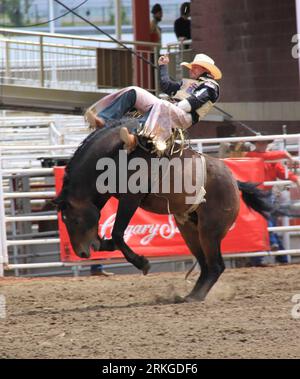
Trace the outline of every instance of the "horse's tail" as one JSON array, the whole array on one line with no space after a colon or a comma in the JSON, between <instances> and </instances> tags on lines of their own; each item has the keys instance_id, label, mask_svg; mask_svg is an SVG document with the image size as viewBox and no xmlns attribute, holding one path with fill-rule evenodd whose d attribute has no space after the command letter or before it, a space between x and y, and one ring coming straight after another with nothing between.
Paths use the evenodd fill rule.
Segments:
<instances>
[{"instance_id":1,"label":"horse's tail","mask_svg":"<svg viewBox=\"0 0 300 379\"><path fill-rule=\"evenodd\" d=\"M239 190L242 192L242 197L247 206L252 208L259 213L264 217L267 218L269 213L274 209L269 199L270 191L263 191L257 188L260 183L244 182L237 181Z\"/></svg>"}]
</instances>

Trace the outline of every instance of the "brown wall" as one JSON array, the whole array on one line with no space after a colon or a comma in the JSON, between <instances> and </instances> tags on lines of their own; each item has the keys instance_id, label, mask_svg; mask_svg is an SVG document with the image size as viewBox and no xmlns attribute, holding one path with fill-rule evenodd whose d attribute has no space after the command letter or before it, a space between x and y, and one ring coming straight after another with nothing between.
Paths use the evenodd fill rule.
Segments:
<instances>
[{"instance_id":1,"label":"brown wall","mask_svg":"<svg viewBox=\"0 0 300 379\"><path fill-rule=\"evenodd\" d=\"M241 126L237 123L223 122L209 122L201 121L188 129L189 138L193 139L200 138L208 138L227 137L235 135L238 136L250 136L255 135L246 129ZM267 134L283 134L283 130L282 125L287 125L287 134L294 134L299 133L300 129L300 122L294 121L293 122L271 121L255 122L247 121L246 125L258 132L264 132Z\"/></svg>"},{"instance_id":2,"label":"brown wall","mask_svg":"<svg viewBox=\"0 0 300 379\"><path fill-rule=\"evenodd\" d=\"M295 101L300 100L299 83L298 60L292 58L291 52L293 45L291 41L293 35L297 33L296 24L295 0L192 0L192 29L193 49L195 53L204 52L213 57L223 72L223 78L221 82L221 102L238 102Z\"/></svg>"}]
</instances>

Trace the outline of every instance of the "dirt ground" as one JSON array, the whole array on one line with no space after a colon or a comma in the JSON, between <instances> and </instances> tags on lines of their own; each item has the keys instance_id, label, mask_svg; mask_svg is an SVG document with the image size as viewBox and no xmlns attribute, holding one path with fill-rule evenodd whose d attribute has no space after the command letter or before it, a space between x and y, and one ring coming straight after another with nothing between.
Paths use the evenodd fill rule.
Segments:
<instances>
[{"instance_id":1,"label":"dirt ground","mask_svg":"<svg viewBox=\"0 0 300 379\"><path fill-rule=\"evenodd\" d=\"M300 294L300 265L260 268L232 269L225 272L204 303L174 303L177 297L187 295L193 284L184 281L184 273L169 273L151 274L145 277L138 275L115 276L107 278L99 277L28 279L0 279L0 295L4 295L6 300L6 318L0 320L0 358L185 358L300 358L300 319L292 318L291 312L294 305L291 300L294 294Z\"/></svg>"}]
</instances>

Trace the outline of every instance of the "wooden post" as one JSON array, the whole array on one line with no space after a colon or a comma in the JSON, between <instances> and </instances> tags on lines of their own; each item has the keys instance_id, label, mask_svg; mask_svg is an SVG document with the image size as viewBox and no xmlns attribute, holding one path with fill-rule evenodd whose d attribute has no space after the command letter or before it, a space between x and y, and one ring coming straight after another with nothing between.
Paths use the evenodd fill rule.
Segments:
<instances>
[{"instance_id":1,"label":"wooden post","mask_svg":"<svg viewBox=\"0 0 300 379\"><path fill-rule=\"evenodd\" d=\"M45 81L44 62L44 56L43 41L43 37L42 34L39 38L40 48L40 86L43 87L44 87Z\"/></svg>"},{"instance_id":2,"label":"wooden post","mask_svg":"<svg viewBox=\"0 0 300 379\"><path fill-rule=\"evenodd\" d=\"M115 0L115 21L115 32L117 41L122 39L121 34L122 36L122 15L121 4L121 0Z\"/></svg>"},{"instance_id":3,"label":"wooden post","mask_svg":"<svg viewBox=\"0 0 300 379\"><path fill-rule=\"evenodd\" d=\"M132 0L133 6L133 14L134 36L134 40L139 41L150 42L150 15L149 0ZM138 58L135 58L135 84L146 89L151 88L152 80L152 66ZM140 45L136 45L136 52L142 51L141 50L146 52L143 55L145 59L150 60L150 54L147 52L152 50L148 47Z\"/></svg>"}]
</instances>

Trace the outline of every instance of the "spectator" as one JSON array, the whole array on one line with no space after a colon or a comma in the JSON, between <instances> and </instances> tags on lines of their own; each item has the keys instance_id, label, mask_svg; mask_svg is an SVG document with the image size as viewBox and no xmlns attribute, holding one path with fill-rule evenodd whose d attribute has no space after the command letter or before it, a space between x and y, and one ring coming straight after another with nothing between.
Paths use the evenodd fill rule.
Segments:
<instances>
[{"instance_id":1,"label":"spectator","mask_svg":"<svg viewBox=\"0 0 300 379\"><path fill-rule=\"evenodd\" d=\"M91 265L91 267L90 272L92 276L110 276L114 275L114 273L105 271L102 264L98 264L94 265Z\"/></svg>"},{"instance_id":2,"label":"spectator","mask_svg":"<svg viewBox=\"0 0 300 379\"><path fill-rule=\"evenodd\" d=\"M286 171L283 165L279 162L266 162L269 161L283 159L288 159L293 162L292 156L286 151L268 151L267 149L272 140L267 141L258 141L254 142L255 150L250 152L246 152L246 157L262 158L265 162L264 161L265 171L265 181L275 181L277 178L283 180L287 179L292 181L296 183L297 187L300 188L300 178L295 175L289 170L286 178ZM280 239L276 233L270 233L270 242L271 250L275 251L278 250L285 250ZM263 257L256 257L252 258L251 262L253 266L264 266ZM275 260L279 263L288 263L288 256L276 256ZM268 220L268 226L271 227L276 226L276 220L274 217L270 216ZM269 197L270 201L274 203L274 197L271 191ZM264 190L269 190L272 188L264 186Z\"/></svg>"},{"instance_id":3,"label":"spectator","mask_svg":"<svg viewBox=\"0 0 300 379\"><path fill-rule=\"evenodd\" d=\"M161 29L158 24L161 22L163 16L163 12L162 8L160 4L156 4L152 7L151 11L152 15L152 19L150 25L150 41L155 43L159 43L161 47L162 44L161 31Z\"/></svg>"},{"instance_id":4,"label":"spectator","mask_svg":"<svg viewBox=\"0 0 300 379\"><path fill-rule=\"evenodd\" d=\"M155 48L153 48L153 54L150 55L150 60L155 67L156 61L155 57L156 58L160 55L160 51L162 44L161 29L157 23L161 22L163 16L163 12L162 8L160 4L156 4L152 7L151 11L152 15L152 19L150 23L150 41L154 43L158 43L159 45L157 48L157 55L156 57L154 52ZM155 74L156 68L152 66L151 71L151 93L155 94L156 85L155 78Z\"/></svg>"},{"instance_id":5,"label":"spectator","mask_svg":"<svg viewBox=\"0 0 300 379\"><path fill-rule=\"evenodd\" d=\"M174 25L174 31L178 40L181 41L190 40L191 38L191 22L189 18L190 16L190 3L188 2L184 2L181 6L180 10L180 14L181 14L180 18L176 19ZM187 45L186 44L185 48L189 48L191 46Z\"/></svg>"}]
</instances>

